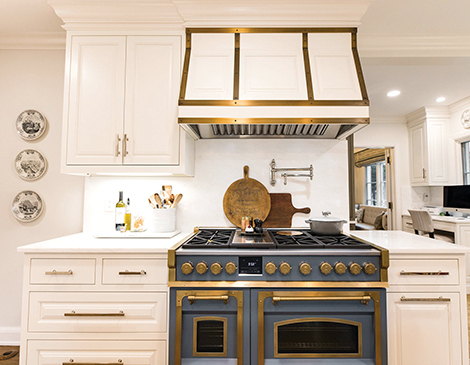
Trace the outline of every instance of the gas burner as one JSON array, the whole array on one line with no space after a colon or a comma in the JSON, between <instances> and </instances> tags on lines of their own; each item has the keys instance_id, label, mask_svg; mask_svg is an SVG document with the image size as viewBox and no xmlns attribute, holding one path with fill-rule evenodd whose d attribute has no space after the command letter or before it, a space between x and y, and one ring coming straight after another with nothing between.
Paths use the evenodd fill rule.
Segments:
<instances>
[{"instance_id":1,"label":"gas burner","mask_svg":"<svg viewBox=\"0 0 470 365\"><path fill-rule=\"evenodd\" d=\"M233 229L201 229L190 240L184 243L183 247L188 248L212 248L217 247L224 248L228 248L232 241L235 230Z\"/></svg>"},{"instance_id":2,"label":"gas burner","mask_svg":"<svg viewBox=\"0 0 470 365\"><path fill-rule=\"evenodd\" d=\"M332 236L326 236L314 235L308 230L298 230L295 235L287 235L282 231L276 231L270 232L279 249L294 249L298 248L319 249L327 248L342 249L370 248L370 245L350 237L343 234Z\"/></svg>"}]
</instances>

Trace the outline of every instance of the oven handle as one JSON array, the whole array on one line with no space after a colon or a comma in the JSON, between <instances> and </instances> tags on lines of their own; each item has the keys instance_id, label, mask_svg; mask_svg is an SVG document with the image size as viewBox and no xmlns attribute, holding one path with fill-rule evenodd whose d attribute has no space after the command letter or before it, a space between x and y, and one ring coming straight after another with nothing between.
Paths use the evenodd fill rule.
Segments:
<instances>
[{"instance_id":1,"label":"oven handle","mask_svg":"<svg viewBox=\"0 0 470 365\"><path fill-rule=\"evenodd\" d=\"M218 295L210 296L212 295L203 296L189 295L187 298L191 306L196 300L223 300L225 305L228 304L229 298L229 296L227 295L222 295L216 296Z\"/></svg>"},{"instance_id":2,"label":"oven handle","mask_svg":"<svg viewBox=\"0 0 470 365\"><path fill-rule=\"evenodd\" d=\"M405 272L403 269L400 273L400 275L420 275L427 276L434 275L443 276L451 274L448 272L444 272L440 270L436 272Z\"/></svg>"},{"instance_id":3,"label":"oven handle","mask_svg":"<svg viewBox=\"0 0 470 365\"><path fill-rule=\"evenodd\" d=\"M308 297L286 296L282 297L280 296L274 296L272 299L273 305L277 305L278 302L285 301L354 301L359 300L362 304L367 305L371 299L371 296L365 295L364 296L338 297L329 296L315 297Z\"/></svg>"},{"instance_id":4,"label":"oven handle","mask_svg":"<svg viewBox=\"0 0 470 365\"><path fill-rule=\"evenodd\" d=\"M449 302L452 300L449 298L444 298L441 296L437 298L407 298L404 296L403 295L400 299L400 301L405 302Z\"/></svg>"}]
</instances>

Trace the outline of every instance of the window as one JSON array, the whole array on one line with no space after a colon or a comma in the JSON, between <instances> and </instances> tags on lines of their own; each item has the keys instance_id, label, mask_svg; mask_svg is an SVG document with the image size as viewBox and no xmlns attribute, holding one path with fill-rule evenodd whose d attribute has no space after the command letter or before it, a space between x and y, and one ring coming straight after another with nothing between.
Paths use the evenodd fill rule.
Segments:
<instances>
[{"instance_id":1,"label":"window","mask_svg":"<svg viewBox=\"0 0 470 365\"><path fill-rule=\"evenodd\" d=\"M463 181L464 185L470 185L470 141L462 143L462 151L463 171Z\"/></svg>"},{"instance_id":2,"label":"window","mask_svg":"<svg viewBox=\"0 0 470 365\"><path fill-rule=\"evenodd\" d=\"M386 180L385 165L385 161L383 161L378 163L366 166L365 168L366 178L366 205L386 207L387 202L386 189Z\"/></svg>"}]
</instances>

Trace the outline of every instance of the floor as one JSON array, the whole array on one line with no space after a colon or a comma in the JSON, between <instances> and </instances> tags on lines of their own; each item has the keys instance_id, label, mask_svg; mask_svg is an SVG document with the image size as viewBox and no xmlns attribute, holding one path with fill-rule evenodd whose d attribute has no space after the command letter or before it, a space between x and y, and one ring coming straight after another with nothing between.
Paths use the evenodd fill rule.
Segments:
<instances>
[{"instance_id":1,"label":"floor","mask_svg":"<svg viewBox=\"0 0 470 365\"><path fill-rule=\"evenodd\" d=\"M19 363L19 356L17 352L19 351L19 346L0 346L0 365L18 365Z\"/></svg>"}]
</instances>

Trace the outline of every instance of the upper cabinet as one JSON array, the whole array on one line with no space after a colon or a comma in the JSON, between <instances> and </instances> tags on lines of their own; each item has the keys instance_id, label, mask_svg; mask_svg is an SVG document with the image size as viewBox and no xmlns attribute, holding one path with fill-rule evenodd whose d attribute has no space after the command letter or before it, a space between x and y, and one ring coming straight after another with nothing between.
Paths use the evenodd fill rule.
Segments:
<instances>
[{"instance_id":1,"label":"upper cabinet","mask_svg":"<svg viewBox=\"0 0 470 365\"><path fill-rule=\"evenodd\" d=\"M181 64L181 35L69 35L67 51L62 158L62 172L75 174L126 175L194 175L194 141L177 125L177 109Z\"/></svg>"},{"instance_id":2,"label":"upper cabinet","mask_svg":"<svg viewBox=\"0 0 470 365\"><path fill-rule=\"evenodd\" d=\"M448 133L449 115L446 109L440 108L422 108L408 115L407 116L409 136L410 174L411 185L416 186L440 186L457 183L455 159L455 142L450 138Z\"/></svg>"}]
</instances>

